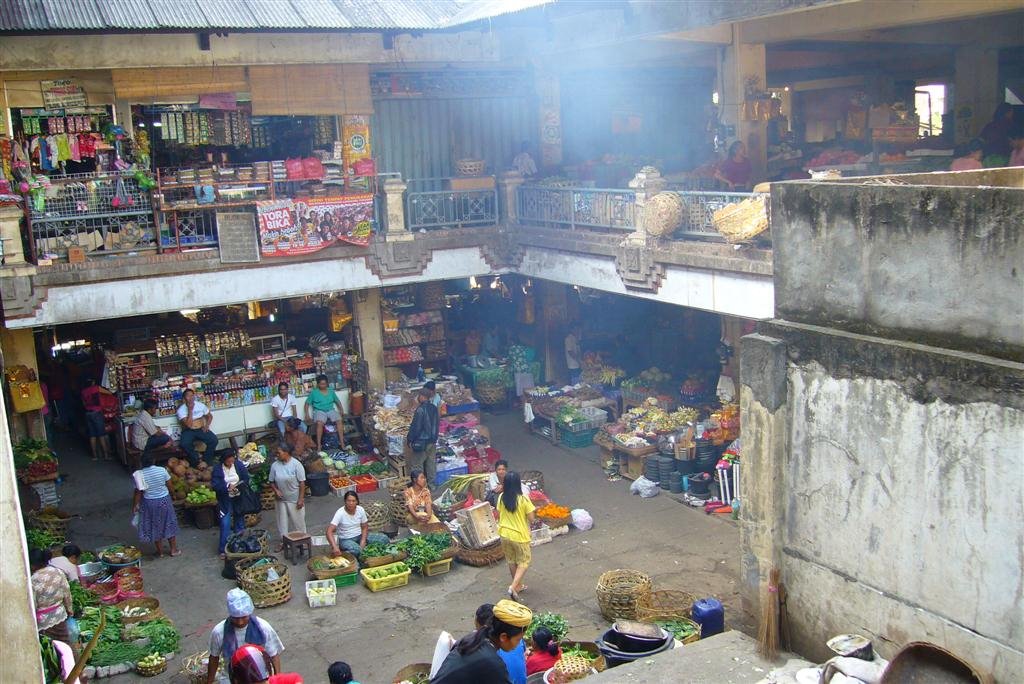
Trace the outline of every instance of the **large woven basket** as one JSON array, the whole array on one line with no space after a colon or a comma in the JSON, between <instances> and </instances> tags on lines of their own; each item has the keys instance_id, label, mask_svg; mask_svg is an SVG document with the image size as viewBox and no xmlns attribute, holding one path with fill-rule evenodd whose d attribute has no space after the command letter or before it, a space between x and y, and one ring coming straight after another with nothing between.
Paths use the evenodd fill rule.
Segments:
<instances>
[{"instance_id":1,"label":"large woven basket","mask_svg":"<svg viewBox=\"0 0 1024 684\"><path fill-rule=\"evenodd\" d=\"M122 623L127 624L145 622L161 618L166 616L160 608L160 604L158 599L151 597L137 598L127 599L116 604L114 607L123 612L126 609L130 608L145 607L151 611L143 616L130 617L122 615Z\"/></svg>"},{"instance_id":2,"label":"large woven basket","mask_svg":"<svg viewBox=\"0 0 1024 684\"><path fill-rule=\"evenodd\" d=\"M393 684L398 684L403 681L411 679L420 675L429 675L432 666L428 663L417 663L402 668L393 678Z\"/></svg>"},{"instance_id":3,"label":"large woven basket","mask_svg":"<svg viewBox=\"0 0 1024 684\"><path fill-rule=\"evenodd\" d=\"M404 491L409 485L409 478L398 477L387 483L387 491L393 500L401 500L404 504Z\"/></svg>"},{"instance_id":4,"label":"large woven basket","mask_svg":"<svg viewBox=\"0 0 1024 684\"><path fill-rule=\"evenodd\" d=\"M379 532L383 530L391 520L391 513L389 503L384 501L375 501L368 504L364 507L368 520L368 527L371 532Z\"/></svg>"},{"instance_id":5,"label":"large woven basket","mask_svg":"<svg viewBox=\"0 0 1024 684\"><path fill-rule=\"evenodd\" d=\"M407 526L407 519L408 511L403 497L401 500L393 500L390 504L390 519L391 523L397 526Z\"/></svg>"},{"instance_id":6,"label":"large woven basket","mask_svg":"<svg viewBox=\"0 0 1024 684\"><path fill-rule=\"evenodd\" d=\"M269 484L263 487L260 492L260 499L262 506L262 510L267 511L274 510L276 506L276 498L272 488Z\"/></svg>"},{"instance_id":7,"label":"large woven basket","mask_svg":"<svg viewBox=\"0 0 1024 684\"><path fill-rule=\"evenodd\" d=\"M600 673L607 669L607 662L596 643L592 642L585 642L564 640L560 642L560 646L563 651L570 649L581 649L596 657L591 660L591 666Z\"/></svg>"},{"instance_id":8,"label":"large woven basket","mask_svg":"<svg viewBox=\"0 0 1024 684\"><path fill-rule=\"evenodd\" d=\"M246 570L252 567L262 560L266 560L270 563L276 562L277 558L274 556L267 555L265 556L259 556L244 558L235 562L234 565L236 576L236 581L240 588L244 588L242 584L241 574Z\"/></svg>"},{"instance_id":9,"label":"large woven basket","mask_svg":"<svg viewBox=\"0 0 1024 684\"><path fill-rule=\"evenodd\" d=\"M651 590L652 585L650 577L636 570L626 569L617 569L602 573L595 588L601 613L607 620L612 621L619 619L637 619L637 605L648 596Z\"/></svg>"},{"instance_id":10,"label":"large woven basket","mask_svg":"<svg viewBox=\"0 0 1024 684\"><path fill-rule=\"evenodd\" d=\"M690 644L700 640L701 636L701 625L688 617L678 617L671 618L660 618L647 620L643 619L644 622L666 622L670 620L674 622L681 622L689 625L692 630L692 634L682 639L681 643L686 644Z\"/></svg>"},{"instance_id":11,"label":"large woven basket","mask_svg":"<svg viewBox=\"0 0 1024 684\"><path fill-rule=\"evenodd\" d=\"M553 518L538 516L536 517L551 529L555 529L567 526L572 523L572 516L569 515L561 518Z\"/></svg>"},{"instance_id":12,"label":"large woven basket","mask_svg":"<svg viewBox=\"0 0 1024 684\"><path fill-rule=\"evenodd\" d=\"M225 559L237 561L249 558L257 558L268 555L269 547L269 534L266 529L252 528L248 528L238 534L258 538L260 545L260 551L252 553L233 553L225 551ZM236 563L236 572L238 567Z\"/></svg>"},{"instance_id":13,"label":"large woven basket","mask_svg":"<svg viewBox=\"0 0 1024 684\"><path fill-rule=\"evenodd\" d=\"M658 590L652 591L637 603L636 619L646 622L653 622L659 620L666 620L689 619L691 615L691 609L696 597L687 592L672 590Z\"/></svg>"},{"instance_id":14,"label":"large woven basket","mask_svg":"<svg viewBox=\"0 0 1024 684\"><path fill-rule=\"evenodd\" d=\"M28 522L30 527L46 532L53 535L62 541L67 539L68 526L73 516L64 512L53 509L48 509L43 511L30 511L28 514Z\"/></svg>"},{"instance_id":15,"label":"large woven basket","mask_svg":"<svg viewBox=\"0 0 1024 684\"><path fill-rule=\"evenodd\" d=\"M287 602L291 597L291 579L287 565L276 560L273 563L256 567L249 567L238 574L240 587L249 594L255 606L259 608L266 608ZM266 574L271 566L278 575L278 579L270 581L266 580Z\"/></svg>"},{"instance_id":16,"label":"large woven basket","mask_svg":"<svg viewBox=\"0 0 1024 684\"><path fill-rule=\"evenodd\" d=\"M501 403L507 400L507 388L503 385L479 385L474 388L474 393L481 404L488 405L492 405Z\"/></svg>"},{"instance_id":17,"label":"large woven basket","mask_svg":"<svg viewBox=\"0 0 1024 684\"><path fill-rule=\"evenodd\" d=\"M181 672L186 677L189 684L205 684L207 680L207 672L209 652L203 651L183 658ZM218 675L223 674L224 670L224 659L221 657L218 668Z\"/></svg>"},{"instance_id":18,"label":"large woven basket","mask_svg":"<svg viewBox=\"0 0 1024 684\"><path fill-rule=\"evenodd\" d=\"M161 658L157 665L147 666L136 664L136 673L143 677L154 677L166 671L167 667L167 662L166 658Z\"/></svg>"},{"instance_id":19,"label":"large woven basket","mask_svg":"<svg viewBox=\"0 0 1024 684\"><path fill-rule=\"evenodd\" d=\"M460 159L455 161L455 167L458 174L462 176L477 176L482 174L485 168L486 164L484 160L470 159Z\"/></svg>"},{"instance_id":20,"label":"large woven basket","mask_svg":"<svg viewBox=\"0 0 1024 684\"><path fill-rule=\"evenodd\" d=\"M724 236L727 242L734 243L747 242L768 229L769 225L766 196L759 195L744 200L738 203L730 204L714 212L712 219L715 229Z\"/></svg>"},{"instance_id":21,"label":"large woven basket","mask_svg":"<svg viewBox=\"0 0 1024 684\"><path fill-rule=\"evenodd\" d=\"M456 539L455 552L455 559L463 564L475 567L483 567L496 564L504 559L504 552L500 540L480 549L473 549L461 544Z\"/></svg>"},{"instance_id":22,"label":"large woven basket","mask_svg":"<svg viewBox=\"0 0 1024 684\"><path fill-rule=\"evenodd\" d=\"M342 551L340 555L351 563L347 567L334 569L323 569L314 567L316 560L325 556L314 556L307 561L307 568L311 574L318 580L332 579L341 575L352 574L358 571L359 567L357 559L352 554Z\"/></svg>"}]
</instances>

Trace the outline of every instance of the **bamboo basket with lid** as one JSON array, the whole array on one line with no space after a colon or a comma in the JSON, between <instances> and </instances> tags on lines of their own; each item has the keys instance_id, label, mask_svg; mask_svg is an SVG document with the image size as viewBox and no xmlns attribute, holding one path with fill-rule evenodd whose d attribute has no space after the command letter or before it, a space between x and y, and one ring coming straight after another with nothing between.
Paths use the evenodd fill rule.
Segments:
<instances>
[{"instance_id":1,"label":"bamboo basket with lid","mask_svg":"<svg viewBox=\"0 0 1024 684\"><path fill-rule=\"evenodd\" d=\"M650 577L640 571L628 569L617 569L602 573L595 588L601 613L606 619L613 621L620 619L637 619L637 608L641 600L645 599L651 590L652 584Z\"/></svg>"}]
</instances>

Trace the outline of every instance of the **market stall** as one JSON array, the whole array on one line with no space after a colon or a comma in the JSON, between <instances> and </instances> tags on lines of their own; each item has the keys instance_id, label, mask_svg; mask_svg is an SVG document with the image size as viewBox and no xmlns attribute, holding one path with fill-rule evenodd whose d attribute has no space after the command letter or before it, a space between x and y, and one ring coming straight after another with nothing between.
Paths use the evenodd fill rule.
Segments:
<instances>
[{"instance_id":1,"label":"market stall","mask_svg":"<svg viewBox=\"0 0 1024 684\"><path fill-rule=\"evenodd\" d=\"M618 402L593 386L583 384L559 388L538 387L527 391L529 411L534 416L529 426L532 432L548 439L553 443L574 447L582 447L590 444L599 427L605 423L610 416L615 421L619 414Z\"/></svg>"}]
</instances>

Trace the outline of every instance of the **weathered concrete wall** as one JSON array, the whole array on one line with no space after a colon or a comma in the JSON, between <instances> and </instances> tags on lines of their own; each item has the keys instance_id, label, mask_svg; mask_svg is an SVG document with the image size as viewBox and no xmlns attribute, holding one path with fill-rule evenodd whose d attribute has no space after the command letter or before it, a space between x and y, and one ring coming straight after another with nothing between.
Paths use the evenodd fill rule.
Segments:
<instances>
[{"instance_id":1,"label":"weathered concrete wall","mask_svg":"<svg viewBox=\"0 0 1024 684\"><path fill-rule=\"evenodd\" d=\"M825 640L836 633L859 632L871 637L880 652L888 657L908 641L925 640L941 645L1005 682L1024 679L1024 426L1024 364L803 325L774 322L741 343L744 462L743 506L744 592L755 611L759 587L772 563L780 566L787 589L795 651L813 658L827 658ZM786 359L785 389L779 389L779 363Z\"/></svg>"},{"instance_id":2,"label":"weathered concrete wall","mask_svg":"<svg viewBox=\"0 0 1024 684\"><path fill-rule=\"evenodd\" d=\"M776 315L787 320L907 340L1024 361L1024 191L1010 188L913 186L795 182L772 185L772 206Z\"/></svg>"}]
</instances>

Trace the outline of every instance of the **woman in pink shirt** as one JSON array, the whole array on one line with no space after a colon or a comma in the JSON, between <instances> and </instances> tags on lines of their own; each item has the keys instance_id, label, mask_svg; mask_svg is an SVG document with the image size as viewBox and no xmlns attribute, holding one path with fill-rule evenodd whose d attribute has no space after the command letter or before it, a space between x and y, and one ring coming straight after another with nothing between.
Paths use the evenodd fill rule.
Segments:
<instances>
[{"instance_id":1,"label":"woman in pink shirt","mask_svg":"<svg viewBox=\"0 0 1024 684\"><path fill-rule=\"evenodd\" d=\"M1024 166L1024 125L1016 128L1009 134L1009 138L1011 147L1011 153L1008 165L1011 167Z\"/></svg>"}]
</instances>

